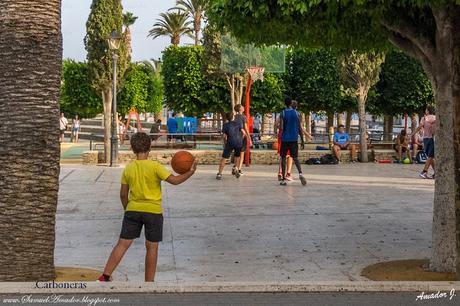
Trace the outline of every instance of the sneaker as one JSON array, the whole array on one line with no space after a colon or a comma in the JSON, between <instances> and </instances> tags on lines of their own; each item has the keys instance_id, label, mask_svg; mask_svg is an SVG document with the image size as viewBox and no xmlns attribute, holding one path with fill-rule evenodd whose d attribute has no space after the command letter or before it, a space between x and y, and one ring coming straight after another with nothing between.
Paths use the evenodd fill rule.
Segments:
<instances>
[{"instance_id":1,"label":"sneaker","mask_svg":"<svg viewBox=\"0 0 460 306\"><path fill-rule=\"evenodd\" d=\"M234 165L232 168L232 175L235 175L237 171L236 167Z\"/></svg>"},{"instance_id":2,"label":"sneaker","mask_svg":"<svg viewBox=\"0 0 460 306\"><path fill-rule=\"evenodd\" d=\"M97 280L97 282L110 282L112 281L112 277L110 276L107 277L106 275L102 274Z\"/></svg>"},{"instance_id":3,"label":"sneaker","mask_svg":"<svg viewBox=\"0 0 460 306\"><path fill-rule=\"evenodd\" d=\"M287 185L286 181L282 179L280 182L281 187L282 186L286 186Z\"/></svg>"},{"instance_id":4,"label":"sneaker","mask_svg":"<svg viewBox=\"0 0 460 306\"><path fill-rule=\"evenodd\" d=\"M216 175L216 179L218 180L222 180L222 175L223 174L219 173Z\"/></svg>"},{"instance_id":5,"label":"sneaker","mask_svg":"<svg viewBox=\"0 0 460 306\"><path fill-rule=\"evenodd\" d=\"M293 177L289 174L287 174L285 178L286 181L293 181Z\"/></svg>"},{"instance_id":6,"label":"sneaker","mask_svg":"<svg viewBox=\"0 0 460 306\"><path fill-rule=\"evenodd\" d=\"M281 181L282 179L282 174L278 174L278 181Z\"/></svg>"},{"instance_id":7,"label":"sneaker","mask_svg":"<svg viewBox=\"0 0 460 306\"><path fill-rule=\"evenodd\" d=\"M303 186L305 186L307 184L307 180L305 178L301 173L299 176L299 178Z\"/></svg>"},{"instance_id":8,"label":"sneaker","mask_svg":"<svg viewBox=\"0 0 460 306\"><path fill-rule=\"evenodd\" d=\"M419 175L421 178L428 179L430 178L427 173L427 172L422 171Z\"/></svg>"},{"instance_id":9,"label":"sneaker","mask_svg":"<svg viewBox=\"0 0 460 306\"><path fill-rule=\"evenodd\" d=\"M234 177L235 176L237 178L239 178L241 175L239 171L235 171Z\"/></svg>"},{"instance_id":10,"label":"sneaker","mask_svg":"<svg viewBox=\"0 0 460 306\"><path fill-rule=\"evenodd\" d=\"M240 170L238 170L239 175L242 176L243 174L244 173Z\"/></svg>"},{"instance_id":11,"label":"sneaker","mask_svg":"<svg viewBox=\"0 0 460 306\"><path fill-rule=\"evenodd\" d=\"M434 174L430 177L428 178L432 179L435 179L435 174Z\"/></svg>"}]
</instances>

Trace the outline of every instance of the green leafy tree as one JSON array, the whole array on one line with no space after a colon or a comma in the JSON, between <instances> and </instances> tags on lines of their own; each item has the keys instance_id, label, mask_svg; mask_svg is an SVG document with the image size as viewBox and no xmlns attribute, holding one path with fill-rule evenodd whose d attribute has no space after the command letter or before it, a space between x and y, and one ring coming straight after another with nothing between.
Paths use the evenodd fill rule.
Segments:
<instances>
[{"instance_id":1,"label":"green leafy tree","mask_svg":"<svg viewBox=\"0 0 460 306\"><path fill-rule=\"evenodd\" d=\"M326 112L331 117L335 112L342 111L343 106L340 97L340 75L338 67L338 57L334 52L324 49L314 49L296 48L289 51L287 62L287 71L285 77L287 91L286 95L291 97L299 101L299 110L306 113L313 112Z\"/></svg>"},{"instance_id":2,"label":"green leafy tree","mask_svg":"<svg viewBox=\"0 0 460 306\"><path fill-rule=\"evenodd\" d=\"M192 29L190 28L191 22L187 20L188 16L186 12L175 11L177 12L173 12L161 13L160 17L149 32L148 37L152 37L153 40L161 36L169 36L171 40L171 44L178 46L180 42L181 37L185 35L185 36L192 37Z\"/></svg>"},{"instance_id":3,"label":"green leafy tree","mask_svg":"<svg viewBox=\"0 0 460 306\"><path fill-rule=\"evenodd\" d=\"M199 45L200 41L200 36L202 20L204 18L205 12L209 4L209 0L177 0L176 5L178 6L174 9L178 9L187 13L189 17L193 22L193 31L194 35L195 45Z\"/></svg>"},{"instance_id":4,"label":"green leafy tree","mask_svg":"<svg viewBox=\"0 0 460 306\"><path fill-rule=\"evenodd\" d=\"M180 47L172 46L163 51L163 58L162 73L164 82L165 94L165 101L167 106L178 112L182 112L187 115L197 115L203 112L203 104L202 93L206 85L206 81L204 76L201 72L202 59L203 55L203 50L201 46Z\"/></svg>"},{"instance_id":5,"label":"green leafy tree","mask_svg":"<svg viewBox=\"0 0 460 306\"><path fill-rule=\"evenodd\" d=\"M460 89L460 40L458 36L460 32L460 3L456 0L434 1L393 0L389 1L350 1L250 0L220 0L214 2L208 13L213 21L218 23L243 40L271 44L278 43L295 45L299 44L311 47L322 46L332 46L340 50L387 48L390 43L411 56L419 60L433 87L437 112L437 136L436 154L437 168L435 188L431 269L438 271L452 271L456 269L460 278L460 243L456 243L460 238L460 213L456 212L460 206ZM456 220L450 217L456 215Z\"/></svg>"},{"instance_id":6,"label":"green leafy tree","mask_svg":"<svg viewBox=\"0 0 460 306\"><path fill-rule=\"evenodd\" d=\"M284 106L283 102L284 98L284 82L283 78L281 74L271 73L264 73L264 81L258 81L253 83L251 93L251 108L250 110L251 114L259 113L264 114L278 112L282 110Z\"/></svg>"},{"instance_id":7,"label":"green leafy tree","mask_svg":"<svg viewBox=\"0 0 460 306\"><path fill-rule=\"evenodd\" d=\"M427 106L434 104L434 98L431 85L422 67L418 61L409 57L402 52L392 51L387 55L380 74L380 79L374 88L375 92L375 96L369 99L369 110L372 114L379 115L383 115L385 118L386 133L391 133L391 124L393 116L408 114L410 115L423 113Z\"/></svg>"},{"instance_id":8,"label":"green leafy tree","mask_svg":"<svg viewBox=\"0 0 460 306\"><path fill-rule=\"evenodd\" d=\"M232 73L223 71L221 68L222 46L222 36L219 30L212 23L208 23L204 31L204 44L203 42L204 50L204 58L202 66L202 70L209 82L224 80L228 87L230 98L230 109L233 109L236 104L241 104L245 79L244 74L239 72Z\"/></svg>"},{"instance_id":9,"label":"green leafy tree","mask_svg":"<svg viewBox=\"0 0 460 306\"><path fill-rule=\"evenodd\" d=\"M62 71L61 92L60 105L61 111L66 113L66 115L72 117L77 114L82 118L92 118L101 113L102 111L102 104L100 95L97 94L91 86L88 74L88 67L87 63L76 62L72 60L66 60L63 62Z\"/></svg>"},{"instance_id":10,"label":"green leafy tree","mask_svg":"<svg viewBox=\"0 0 460 306\"><path fill-rule=\"evenodd\" d=\"M118 110L121 114L127 114L130 110L134 108L140 113L149 112L155 113L161 110L163 99L163 88L160 76L153 71L152 67L144 63L132 63L130 67L126 72L124 85L120 93L119 99Z\"/></svg>"},{"instance_id":11,"label":"green leafy tree","mask_svg":"<svg viewBox=\"0 0 460 306\"><path fill-rule=\"evenodd\" d=\"M113 56L108 47L107 40L114 29L120 34L122 32L123 18L121 0L93 0L91 7L91 11L86 24L87 32L84 41L87 53L88 71L92 87L98 92L102 93L103 106L104 112L104 140L105 160L107 161L110 154L110 130L111 124L113 72L112 66ZM121 87L124 74L128 65L126 45L122 43L118 52L119 56L117 70L117 76L118 84L116 84L117 88Z\"/></svg>"},{"instance_id":12,"label":"green leafy tree","mask_svg":"<svg viewBox=\"0 0 460 306\"><path fill-rule=\"evenodd\" d=\"M378 82L382 64L386 57L381 53L370 51L363 53L352 51L350 53L344 56L341 63L342 73L342 77L346 94L352 97L356 97L358 104L359 123L360 145L360 152L361 162L368 162L367 148L366 133L366 113L365 106L370 89Z\"/></svg>"}]
</instances>

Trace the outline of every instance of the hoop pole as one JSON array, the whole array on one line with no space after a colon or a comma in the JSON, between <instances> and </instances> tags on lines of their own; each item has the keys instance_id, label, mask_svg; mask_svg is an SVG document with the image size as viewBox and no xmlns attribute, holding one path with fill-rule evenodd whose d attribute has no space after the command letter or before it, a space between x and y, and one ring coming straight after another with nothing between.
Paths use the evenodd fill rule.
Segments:
<instances>
[{"instance_id":1,"label":"hoop pole","mask_svg":"<svg viewBox=\"0 0 460 306\"><path fill-rule=\"evenodd\" d=\"M249 74L247 87L246 88L246 95L245 100L246 104L245 107L247 122L248 127L248 131L249 131L250 113L250 94L252 83L252 78L250 74ZM248 135L250 136L246 139L247 143L245 155L244 154L245 159L245 163L246 167L249 167L250 163L250 137L252 136Z\"/></svg>"}]
</instances>

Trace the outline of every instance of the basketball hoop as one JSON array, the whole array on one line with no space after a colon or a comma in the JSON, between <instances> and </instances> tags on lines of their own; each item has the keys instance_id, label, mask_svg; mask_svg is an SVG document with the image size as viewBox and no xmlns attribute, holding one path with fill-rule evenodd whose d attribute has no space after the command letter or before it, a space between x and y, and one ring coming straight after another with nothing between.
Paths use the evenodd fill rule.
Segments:
<instances>
[{"instance_id":1,"label":"basketball hoop","mask_svg":"<svg viewBox=\"0 0 460 306\"><path fill-rule=\"evenodd\" d=\"M251 77L252 82L254 82L258 80L264 81L264 75L265 67L260 67L254 66L252 67L248 67L247 70Z\"/></svg>"}]
</instances>

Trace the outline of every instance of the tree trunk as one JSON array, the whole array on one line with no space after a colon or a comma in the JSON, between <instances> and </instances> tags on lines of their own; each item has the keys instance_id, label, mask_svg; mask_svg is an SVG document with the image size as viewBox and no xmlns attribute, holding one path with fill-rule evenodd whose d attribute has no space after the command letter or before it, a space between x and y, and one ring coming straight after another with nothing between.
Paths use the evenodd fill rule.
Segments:
<instances>
[{"instance_id":1,"label":"tree trunk","mask_svg":"<svg viewBox=\"0 0 460 306\"><path fill-rule=\"evenodd\" d=\"M326 133L329 133L329 131L332 126L333 129L334 125L334 120L335 114L333 113L327 113L327 129Z\"/></svg>"},{"instance_id":2,"label":"tree trunk","mask_svg":"<svg viewBox=\"0 0 460 306\"><path fill-rule=\"evenodd\" d=\"M338 113L337 116L337 125L345 125L344 118L344 113Z\"/></svg>"},{"instance_id":3,"label":"tree trunk","mask_svg":"<svg viewBox=\"0 0 460 306\"><path fill-rule=\"evenodd\" d=\"M452 89L450 85L450 80L442 76L438 76L435 94L437 110L436 117L437 117L435 153L436 161L436 177L433 214L432 249L432 256L430 264L431 269L435 271L454 271L456 256L456 225L455 220L456 188L458 193L458 186L455 182L458 177L459 169L455 167L460 157L458 150L459 142L454 147L454 140L453 135L454 123L452 95Z\"/></svg>"},{"instance_id":4,"label":"tree trunk","mask_svg":"<svg viewBox=\"0 0 460 306\"><path fill-rule=\"evenodd\" d=\"M270 114L264 114L262 118L262 134L266 134L270 133L270 118L267 116Z\"/></svg>"},{"instance_id":5,"label":"tree trunk","mask_svg":"<svg viewBox=\"0 0 460 306\"><path fill-rule=\"evenodd\" d=\"M304 114L304 119L306 123L306 131L312 134L313 132L311 130L311 114L312 113L308 112Z\"/></svg>"},{"instance_id":6,"label":"tree trunk","mask_svg":"<svg viewBox=\"0 0 460 306\"><path fill-rule=\"evenodd\" d=\"M351 122L352 112L348 111L347 110L346 115L345 121L346 131L349 135L351 131Z\"/></svg>"},{"instance_id":7,"label":"tree trunk","mask_svg":"<svg viewBox=\"0 0 460 306\"><path fill-rule=\"evenodd\" d=\"M366 133L367 135L366 122L366 114L365 109L366 95L362 93L360 94L359 94L357 98L358 102L359 126L360 144L360 161L363 163L367 163L368 161L367 146Z\"/></svg>"},{"instance_id":8,"label":"tree trunk","mask_svg":"<svg viewBox=\"0 0 460 306\"><path fill-rule=\"evenodd\" d=\"M384 141L392 141L393 122L393 117L391 116L384 116Z\"/></svg>"},{"instance_id":9,"label":"tree trunk","mask_svg":"<svg viewBox=\"0 0 460 306\"><path fill-rule=\"evenodd\" d=\"M0 72L0 210L0 281L49 281L55 278L54 259L55 237L55 217L58 197L60 165L59 122L59 103L61 62L62 58L61 17L61 0L39 1L2 0L0 6Z\"/></svg>"},{"instance_id":10,"label":"tree trunk","mask_svg":"<svg viewBox=\"0 0 460 306\"><path fill-rule=\"evenodd\" d=\"M411 133L413 133L416 129L418 125L417 122L417 116L415 113L411 115Z\"/></svg>"},{"instance_id":11,"label":"tree trunk","mask_svg":"<svg viewBox=\"0 0 460 306\"><path fill-rule=\"evenodd\" d=\"M437 116L436 125L436 144L435 148L436 166L436 176L433 215L432 244L432 254L430 264L431 270L445 272L457 272L457 279L460 280L460 109L460 6L443 4L438 6L432 5L432 11L435 22L434 31L434 38L424 39L424 35L412 32L413 28L398 25L392 27L391 21L386 26L396 33L389 36L390 42L420 61L432 84L435 95Z\"/></svg>"},{"instance_id":12,"label":"tree trunk","mask_svg":"<svg viewBox=\"0 0 460 306\"><path fill-rule=\"evenodd\" d=\"M110 155L111 149L110 149L111 127L111 123L112 101L112 93L111 89L107 89L103 92L103 96L104 120L104 163L108 163L110 159Z\"/></svg>"}]
</instances>

